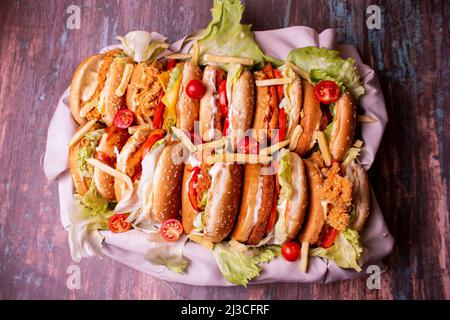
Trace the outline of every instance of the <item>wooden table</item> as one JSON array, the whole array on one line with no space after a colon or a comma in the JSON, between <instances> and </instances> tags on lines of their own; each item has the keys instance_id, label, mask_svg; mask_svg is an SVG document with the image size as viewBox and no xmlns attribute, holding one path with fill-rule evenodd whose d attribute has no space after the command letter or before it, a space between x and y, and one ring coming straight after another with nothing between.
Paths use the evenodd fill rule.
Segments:
<instances>
[{"instance_id":1,"label":"wooden table","mask_svg":"<svg viewBox=\"0 0 450 320\"><path fill-rule=\"evenodd\" d=\"M59 96L69 84L73 72L80 61L106 45L116 43L115 37L137 29L158 31L173 41L190 31L207 26L212 1L203 0L103 1L25 1L2 1L0 12L0 48L2 59L0 67L0 163L1 172L0 259L0 298L7 299L157 299L409 299L450 298L448 189L450 180L450 128L448 100L449 81L448 72L449 37L447 24L449 8L447 1L376 1L381 9L382 24L380 30L369 30L366 26L366 9L372 1L304 1L276 0L246 1L245 21L253 23L254 30L272 29L304 24L321 31L329 27L336 28L339 42L356 45L366 63L377 69L385 95L390 121L375 162L370 172L371 180L388 225L396 240L395 250L386 262L391 268L381 277L381 290L367 290L364 279L322 285L284 284L253 285L247 288L194 287L161 281L108 259L87 258L79 264L81 271L81 290L70 290L66 287L67 269L73 263L70 256L66 233L59 222L57 184L46 180L42 170L42 157L45 149L47 128ZM67 8L72 3L81 4L81 30L66 30Z\"/></svg>"}]
</instances>

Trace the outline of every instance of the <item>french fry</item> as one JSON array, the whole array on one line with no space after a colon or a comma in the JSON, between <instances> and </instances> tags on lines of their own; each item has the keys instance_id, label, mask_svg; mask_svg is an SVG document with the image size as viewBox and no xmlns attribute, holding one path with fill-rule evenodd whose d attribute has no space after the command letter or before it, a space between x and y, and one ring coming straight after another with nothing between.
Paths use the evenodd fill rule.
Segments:
<instances>
[{"instance_id":1,"label":"french fry","mask_svg":"<svg viewBox=\"0 0 450 320\"><path fill-rule=\"evenodd\" d=\"M283 85L292 83L292 79L288 78L277 78L275 79L257 80L255 81L255 85L258 86L266 86L279 85Z\"/></svg>"},{"instance_id":2,"label":"french fry","mask_svg":"<svg viewBox=\"0 0 450 320\"><path fill-rule=\"evenodd\" d=\"M252 65L254 64L254 60L250 58L237 57L227 56L221 56L211 55L205 54L203 58L204 62L211 63L238 63L244 65Z\"/></svg>"},{"instance_id":3,"label":"french fry","mask_svg":"<svg viewBox=\"0 0 450 320\"><path fill-rule=\"evenodd\" d=\"M213 243L205 239L204 238L202 235L194 234L189 234L188 237L191 240L201 245L206 248L206 249L211 250L213 249L214 245Z\"/></svg>"},{"instance_id":4,"label":"french fry","mask_svg":"<svg viewBox=\"0 0 450 320\"><path fill-rule=\"evenodd\" d=\"M191 60L194 64L198 65L199 59L200 49L197 41L194 41L193 47L192 60Z\"/></svg>"},{"instance_id":5,"label":"french fry","mask_svg":"<svg viewBox=\"0 0 450 320\"><path fill-rule=\"evenodd\" d=\"M331 164L331 156L327 143L324 132L322 131L316 131L315 136L319 146L319 148L321 152L326 166L330 166Z\"/></svg>"},{"instance_id":6,"label":"french fry","mask_svg":"<svg viewBox=\"0 0 450 320\"><path fill-rule=\"evenodd\" d=\"M293 151L296 149L298 142L299 139L303 131L301 126L298 124L294 129L291 136L289 147L290 150Z\"/></svg>"},{"instance_id":7,"label":"french fry","mask_svg":"<svg viewBox=\"0 0 450 320\"><path fill-rule=\"evenodd\" d=\"M309 247L309 243L307 242L302 242L301 249L300 267L301 271L305 273L307 272L308 262Z\"/></svg>"},{"instance_id":8,"label":"french fry","mask_svg":"<svg viewBox=\"0 0 450 320\"><path fill-rule=\"evenodd\" d=\"M357 120L358 122L365 123L374 123L378 122L378 119L372 117L367 115L358 115Z\"/></svg>"},{"instance_id":9,"label":"french fry","mask_svg":"<svg viewBox=\"0 0 450 320\"><path fill-rule=\"evenodd\" d=\"M271 154L276 152L281 149L290 144L290 139L289 139L282 141L270 146L260 150L259 154L262 155L271 155Z\"/></svg>"},{"instance_id":10,"label":"french fry","mask_svg":"<svg viewBox=\"0 0 450 320\"><path fill-rule=\"evenodd\" d=\"M285 65L290 68L297 74L302 78L310 82L310 80L309 73L302 69L292 63L288 61L285 61Z\"/></svg>"},{"instance_id":11,"label":"french fry","mask_svg":"<svg viewBox=\"0 0 450 320\"><path fill-rule=\"evenodd\" d=\"M123 73L121 81L115 92L115 94L119 97L123 96L128 86L128 84L132 75L134 67L134 65L130 63L125 66L124 73Z\"/></svg>"},{"instance_id":12,"label":"french fry","mask_svg":"<svg viewBox=\"0 0 450 320\"><path fill-rule=\"evenodd\" d=\"M184 60L189 59L193 56L191 54L175 53L167 56L166 57L167 59Z\"/></svg>"},{"instance_id":13,"label":"french fry","mask_svg":"<svg viewBox=\"0 0 450 320\"><path fill-rule=\"evenodd\" d=\"M90 158L88 160L87 158L87 163L112 176L121 180L125 182L127 186L131 189L133 188L133 184L131 178L125 174L107 165L96 159Z\"/></svg>"},{"instance_id":14,"label":"french fry","mask_svg":"<svg viewBox=\"0 0 450 320\"><path fill-rule=\"evenodd\" d=\"M69 143L69 147L73 146L75 144L80 140L81 140L84 135L94 126L97 121L98 120L94 119L92 120L91 120L80 129L75 134L71 139Z\"/></svg>"},{"instance_id":15,"label":"french fry","mask_svg":"<svg viewBox=\"0 0 450 320\"><path fill-rule=\"evenodd\" d=\"M95 98L88 103L83 106L80 110L80 116L84 118L88 112L89 112L99 104L99 99L97 98Z\"/></svg>"},{"instance_id":16,"label":"french fry","mask_svg":"<svg viewBox=\"0 0 450 320\"><path fill-rule=\"evenodd\" d=\"M216 154L206 157L206 164L213 164L218 162L229 163L250 163L254 164L259 163L265 164L270 162L273 158L269 156L252 154L227 153L221 154Z\"/></svg>"},{"instance_id":17,"label":"french fry","mask_svg":"<svg viewBox=\"0 0 450 320\"><path fill-rule=\"evenodd\" d=\"M191 141L189 137L180 129L173 126L172 129L173 132L177 137L189 151L191 153L195 152L197 150L195 146Z\"/></svg>"}]
</instances>

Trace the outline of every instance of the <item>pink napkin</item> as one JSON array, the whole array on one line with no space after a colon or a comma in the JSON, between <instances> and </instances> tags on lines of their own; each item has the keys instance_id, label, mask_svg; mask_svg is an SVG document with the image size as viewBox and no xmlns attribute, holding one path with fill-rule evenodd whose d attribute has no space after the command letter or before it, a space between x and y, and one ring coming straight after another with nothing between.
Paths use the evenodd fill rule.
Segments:
<instances>
[{"instance_id":1,"label":"pink napkin","mask_svg":"<svg viewBox=\"0 0 450 320\"><path fill-rule=\"evenodd\" d=\"M336 34L334 29L328 29L319 34L314 29L298 26L283 29L255 32L256 39L265 53L283 60L292 49L307 46L318 46L340 51L343 57L351 57L355 59L367 91L359 103L364 113L379 120L375 123L362 125L362 135L365 143L361 153L361 163L368 170L373 162L388 120L382 92L375 72L362 62L355 48L351 46L335 44ZM261 275L250 283L293 282L328 282L365 276L366 266L377 264L383 272L386 268L380 261L392 251L394 241L387 228L375 197L372 192L372 206L370 216L361 237L365 251L361 260L363 272L340 269L332 262L316 257L310 257L308 273L301 273L298 263L291 263L281 259L275 259L267 264L263 264ZM103 253L115 260L164 280L202 286L233 286L221 274L211 252L192 242L187 243L183 253L191 262L185 274L176 274L161 266L152 265L143 258L149 247L146 234L136 229L126 233L115 234L108 231L101 231L104 238ZM66 90L60 99L58 105L50 123L44 165L44 171L49 180L58 179L61 221L66 231L70 224L69 213L73 190L72 181L67 169L68 144L77 127L71 116L68 104L68 90ZM169 48L175 51L182 47L184 39L180 39ZM186 50L189 46L183 46L182 51Z\"/></svg>"}]
</instances>

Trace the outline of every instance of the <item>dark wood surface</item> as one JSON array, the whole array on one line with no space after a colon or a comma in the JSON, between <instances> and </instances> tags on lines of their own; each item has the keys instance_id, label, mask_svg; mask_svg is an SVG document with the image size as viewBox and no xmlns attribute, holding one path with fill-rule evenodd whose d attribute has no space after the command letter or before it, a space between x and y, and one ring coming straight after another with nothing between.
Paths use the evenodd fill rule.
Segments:
<instances>
[{"instance_id":1,"label":"dark wood surface","mask_svg":"<svg viewBox=\"0 0 450 320\"><path fill-rule=\"evenodd\" d=\"M272 29L296 25L307 25L321 31L329 27L337 28L339 42L356 45L366 63L377 69L385 96L390 121L374 165L370 171L371 180L388 225L396 240L395 250L386 261L390 268L381 278L381 290L367 290L364 279L322 285L284 284L253 285L247 288L194 287L161 281L108 259L87 258L79 264L81 271L81 290L70 290L66 287L67 267L72 264L66 234L59 221L57 185L46 180L41 167L42 156L45 149L47 128L59 96L69 84L73 71L82 59L109 44L115 43L115 37L137 29L158 31L174 41L189 32L207 25L212 1L205 0L141 1L3 1L0 6L0 161L1 182L0 187L0 299L108 299L153 298L168 299L406 299L450 298L449 255L449 203L450 159L449 84L448 1L299 1L273 0L246 1L245 21L253 23L254 30ZM70 4L81 4L81 30L65 29L66 9ZM382 23L380 30L368 30L365 24L367 6L374 3L381 7Z\"/></svg>"}]
</instances>

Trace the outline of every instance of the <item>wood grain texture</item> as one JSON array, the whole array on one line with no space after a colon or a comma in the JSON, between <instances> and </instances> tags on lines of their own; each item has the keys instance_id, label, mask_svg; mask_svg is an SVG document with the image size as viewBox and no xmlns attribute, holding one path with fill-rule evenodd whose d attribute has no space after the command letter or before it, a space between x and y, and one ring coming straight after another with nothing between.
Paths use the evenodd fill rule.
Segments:
<instances>
[{"instance_id":1,"label":"wood grain texture","mask_svg":"<svg viewBox=\"0 0 450 320\"><path fill-rule=\"evenodd\" d=\"M371 181L388 225L396 240L395 251L386 261L390 268L381 278L381 290L367 290L364 279L322 285L284 284L253 285L246 289L238 288L194 287L161 281L108 259L85 259L78 265L81 269L81 290L70 290L66 288L67 267L72 264L66 234L59 222L59 208L56 183L48 183L41 168L48 124L60 95L69 84L73 71L82 59L109 44L115 43L115 37L137 29L158 31L173 41L193 30L207 26L212 1L203 0L103 1L2 1L0 8L0 51L3 59L0 65L0 204L0 299L11 299L228 299L450 299L449 254L450 242L448 209L450 205L448 194L450 175L450 142L448 57L449 53L448 1L324 1L266 0L246 1L245 22L252 22L255 30L271 29L297 25L306 25L321 31L329 27L337 29L339 42L356 45L366 63L377 70L385 96L390 121L376 160L370 172ZM369 4L379 4L382 14L381 30L368 30L365 25L366 9ZM79 4L81 8L81 30L65 29L66 8L71 4Z\"/></svg>"}]
</instances>

